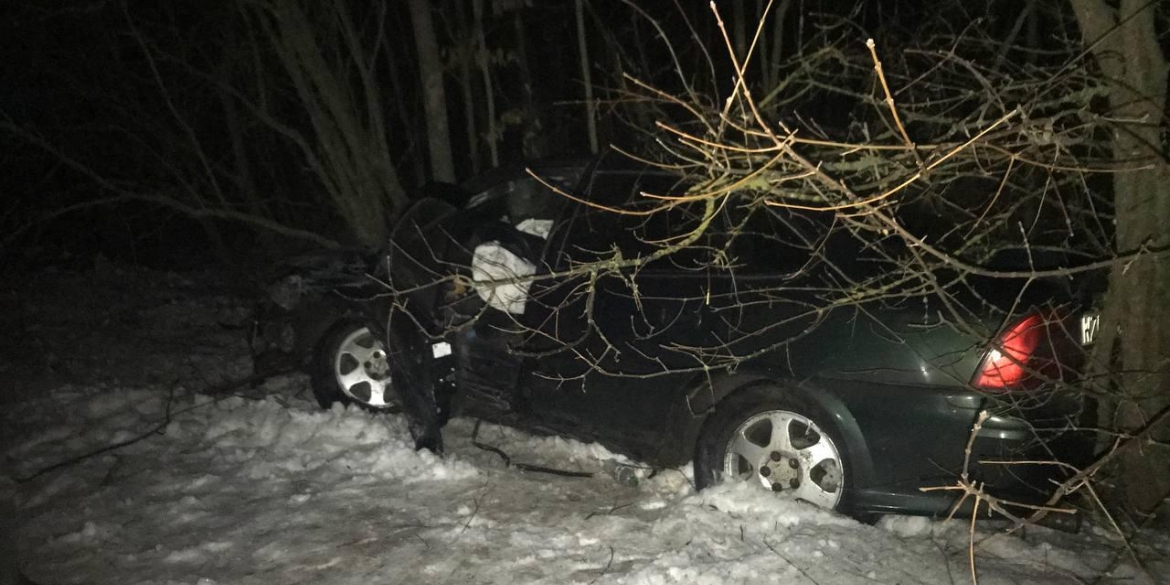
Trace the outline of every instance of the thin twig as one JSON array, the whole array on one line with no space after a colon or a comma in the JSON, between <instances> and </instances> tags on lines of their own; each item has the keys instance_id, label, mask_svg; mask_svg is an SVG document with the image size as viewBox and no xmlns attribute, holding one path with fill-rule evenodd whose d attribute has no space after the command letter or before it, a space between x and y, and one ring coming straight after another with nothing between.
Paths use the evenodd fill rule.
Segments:
<instances>
[{"instance_id":1,"label":"thin twig","mask_svg":"<svg viewBox=\"0 0 1170 585\"><path fill-rule=\"evenodd\" d=\"M882 63L877 54L874 40L870 38L866 40L866 45L870 52L874 64L874 68L879 79L885 95L885 102L889 109L895 123L896 127L906 146L914 155L920 170L925 171L926 165L919 155L913 142L910 138L900 117L891 92L884 72Z\"/></svg>"}]
</instances>

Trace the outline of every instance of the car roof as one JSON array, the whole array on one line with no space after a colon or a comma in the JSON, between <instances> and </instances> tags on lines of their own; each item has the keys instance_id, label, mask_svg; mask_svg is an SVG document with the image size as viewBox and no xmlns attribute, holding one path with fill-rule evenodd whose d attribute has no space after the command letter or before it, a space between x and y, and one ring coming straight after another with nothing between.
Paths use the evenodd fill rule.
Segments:
<instances>
[{"instance_id":1,"label":"car roof","mask_svg":"<svg viewBox=\"0 0 1170 585\"><path fill-rule=\"evenodd\" d=\"M593 156L559 156L509 164L494 168L464 181L460 186L469 195L477 194L503 182L526 175L530 169L539 176L562 176L568 174L573 174L579 177L588 169L596 163L597 158Z\"/></svg>"}]
</instances>

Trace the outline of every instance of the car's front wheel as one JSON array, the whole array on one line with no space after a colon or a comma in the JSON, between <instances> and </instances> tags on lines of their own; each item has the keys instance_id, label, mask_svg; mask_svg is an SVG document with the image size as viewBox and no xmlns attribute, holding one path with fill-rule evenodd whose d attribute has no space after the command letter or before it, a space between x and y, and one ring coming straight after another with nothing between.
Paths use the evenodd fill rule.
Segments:
<instances>
[{"instance_id":1,"label":"car's front wheel","mask_svg":"<svg viewBox=\"0 0 1170 585\"><path fill-rule=\"evenodd\" d=\"M376 411L397 412L401 410L400 400L394 388L384 344L365 325L355 321L345 321L334 326L324 335L314 354L311 372L314 395L323 408L329 408L333 403L354 404Z\"/></svg>"},{"instance_id":2,"label":"car's front wheel","mask_svg":"<svg viewBox=\"0 0 1170 585\"><path fill-rule=\"evenodd\" d=\"M832 510L845 510L847 503L847 453L830 420L817 406L796 395L769 388L750 388L733 395L719 405L705 426L696 452L695 476L698 489L729 481L743 481Z\"/></svg>"}]
</instances>

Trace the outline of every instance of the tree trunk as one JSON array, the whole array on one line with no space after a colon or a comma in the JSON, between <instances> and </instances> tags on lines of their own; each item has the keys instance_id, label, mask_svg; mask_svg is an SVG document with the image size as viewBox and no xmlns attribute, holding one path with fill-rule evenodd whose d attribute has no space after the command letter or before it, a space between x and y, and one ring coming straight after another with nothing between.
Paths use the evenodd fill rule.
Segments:
<instances>
[{"instance_id":1,"label":"tree trunk","mask_svg":"<svg viewBox=\"0 0 1170 585\"><path fill-rule=\"evenodd\" d=\"M779 84L780 78L779 67L784 47L785 20L791 5L791 0L782 0L772 13L773 22L771 33L772 42L771 49L767 54L767 58L761 60L765 67L763 79L765 92L769 92ZM762 17L767 18L768 14Z\"/></svg>"},{"instance_id":2,"label":"tree trunk","mask_svg":"<svg viewBox=\"0 0 1170 585\"><path fill-rule=\"evenodd\" d=\"M493 167L499 166L499 134L496 111L494 84L491 73L489 56L484 29L485 12L483 0L472 0L473 16L475 23L477 60L483 81L487 123L486 140L489 148L490 162Z\"/></svg>"},{"instance_id":3,"label":"tree trunk","mask_svg":"<svg viewBox=\"0 0 1170 585\"><path fill-rule=\"evenodd\" d=\"M1115 122L1112 151L1117 161L1141 166L1140 170L1113 174L1116 222L1116 247L1123 254L1170 244L1170 170L1161 136L1165 121L1169 63L1159 44L1155 26L1155 4L1142 0L1121 0L1117 9L1104 0L1070 0L1085 40L1105 76L1111 80L1109 118ZM1170 403L1170 376L1167 361L1170 357L1170 301L1170 265L1165 258L1145 254L1119 267L1111 275L1106 310L1106 323L1119 341L1121 395L1113 423L1124 431L1139 428L1155 412ZM1123 462L1125 494L1129 506L1136 512L1149 512L1170 494L1170 456L1166 448L1151 444L1128 452ZM1156 437L1166 439L1165 430Z\"/></svg>"},{"instance_id":4,"label":"tree trunk","mask_svg":"<svg viewBox=\"0 0 1170 585\"><path fill-rule=\"evenodd\" d=\"M733 44L737 59L741 61L745 58L747 51L746 31L747 25L745 1L739 0L731 3L733 11L732 16L732 31Z\"/></svg>"},{"instance_id":5,"label":"tree trunk","mask_svg":"<svg viewBox=\"0 0 1170 585\"><path fill-rule=\"evenodd\" d=\"M428 156L422 154L422 135L426 134L426 129L420 127L416 110L411 100L400 98L392 100L403 130L403 135L399 140L411 145L408 149L412 154L399 163L400 172L408 172L403 167L409 164L414 184L421 185L427 181ZM383 47L384 59L391 92L395 96L414 96L413 80L405 78L400 68L404 60L401 56L410 54L409 40L399 40L406 36L404 24L396 22L392 25L387 22L388 26L403 26L404 28L391 28L387 30L389 37L398 42L387 42Z\"/></svg>"},{"instance_id":6,"label":"tree trunk","mask_svg":"<svg viewBox=\"0 0 1170 585\"><path fill-rule=\"evenodd\" d=\"M410 0L409 6L413 28L419 68L422 75L424 106L427 127L428 147L433 179L443 182L454 182L455 178L448 120L442 63L431 17L429 0Z\"/></svg>"},{"instance_id":7,"label":"tree trunk","mask_svg":"<svg viewBox=\"0 0 1170 585\"><path fill-rule=\"evenodd\" d=\"M463 102L465 132L472 173L477 175L481 170L481 166L477 120L478 113L474 82L472 78L471 64L476 55L478 39L476 23L469 20L464 2L456 0L456 21L459 32L459 43L461 47L457 61L459 86Z\"/></svg>"},{"instance_id":8,"label":"tree trunk","mask_svg":"<svg viewBox=\"0 0 1170 585\"><path fill-rule=\"evenodd\" d=\"M523 11L518 9L513 12L512 18L515 37L515 47L523 97L522 146L523 154L526 159L538 158L546 155L546 144L540 112L536 104L534 93L534 81L532 77L527 47L527 37L522 17Z\"/></svg>"},{"instance_id":9,"label":"tree trunk","mask_svg":"<svg viewBox=\"0 0 1170 585\"><path fill-rule=\"evenodd\" d=\"M596 105L593 98L593 90L591 78L591 72L584 20L584 0L576 0L575 5L576 23L581 72L584 86L588 139L589 137L590 152L597 153L599 148L596 124Z\"/></svg>"},{"instance_id":10,"label":"tree trunk","mask_svg":"<svg viewBox=\"0 0 1170 585\"><path fill-rule=\"evenodd\" d=\"M406 206L407 199L390 156L381 110L385 105L374 68L378 50L365 47L341 5L322 16L334 19L337 26L322 25L318 20L322 15L307 13L297 1L288 0L255 7L260 17L258 21L286 73L299 100L299 107L312 131L311 139L269 115L258 112L264 122L290 140L299 148L307 165L321 182L333 205L356 239L366 246L384 246L392 218ZM357 88L340 76L351 64L360 84Z\"/></svg>"}]
</instances>

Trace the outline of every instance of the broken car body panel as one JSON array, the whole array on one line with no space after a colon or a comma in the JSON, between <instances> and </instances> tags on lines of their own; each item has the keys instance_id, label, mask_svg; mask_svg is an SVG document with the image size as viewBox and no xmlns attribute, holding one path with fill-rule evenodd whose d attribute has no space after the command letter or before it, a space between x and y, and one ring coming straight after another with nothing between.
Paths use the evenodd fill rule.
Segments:
<instances>
[{"instance_id":1,"label":"broken car body panel","mask_svg":"<svg viewBox=\"0 0 1170 585\"><path fill-rule=\"evenodd\" d=\"M685 254L627 271L573 272L582 262L637 255L641 243L623 241L640 226L625 226L596 206L579 205L546 185L606 207L627 201L642 189L661 189L676 178L643 168L573 159L493 171L445 198L421 200L401 219L386 253L386 289L357 302L349 300L404 358L391 363L416 393L415 426L434 433L451 410L519 426L595 440L658 466L679 466L691 460L705 421L727 397L749 386L766 385L803 396L831 416L848 452L856 511L943 514L953 501L947 493L920 493L919 486L953 484L960 470L968 434L981 409L996 410L975 441L975 460L1025 455L1040 446L1033 426L1063 426L1093 416L1091 403L1043 391L1044 401L1025 414L971 389L972 377L987 353L987 340L1005 318L1002 313L973 311L975 331L960 331L917 298L894 303L818 308L817 291L791 286L795 275L813 271L796 250L779 251L771 241L742 249L737 267L689 265ZM1053 466L1009 467L976 465L973 474L1004 493L1035 500L1050 490ZM1050 304L1061 292L998 282L1000 296ZM1067 433L1053 444L1069 461L1092 454L1090 439ZM450 355L435 356L434 344L449 343Z\"/></svg>"}]
</instances>

